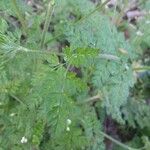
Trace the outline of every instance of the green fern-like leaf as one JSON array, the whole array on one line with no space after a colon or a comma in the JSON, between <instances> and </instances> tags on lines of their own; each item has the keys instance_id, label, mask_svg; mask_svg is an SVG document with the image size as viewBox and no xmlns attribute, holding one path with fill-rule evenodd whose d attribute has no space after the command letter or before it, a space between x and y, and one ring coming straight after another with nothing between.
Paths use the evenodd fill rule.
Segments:
<instances>
[{"instance_id":1,"label":"green fern-like leaf","mask_svg":"<svg viewBox=\"0 0 150 150\"><path fill-rule=\"evenodd\" d=\"M149 128L150 116L149 117L150 111L149 105L148 107L143 101L137 101L133 99L130 99L126 105L122 108L122 112L125 120L129 123L129 125L135 128L137 127L137 124L140 128L144 129L145 128Z\"/></svg>"},{"instance_id":2,"label":"green fern-like leaf","mask_svg":"<svg viewBox=\"0 0 150 150\"><path fill-rule=\"evenodd\" d=\"M134 56L131 53L131 49L126 41L124 40L123 35L118 34L118 33L114 27L110 25L111 23L109 22L107 17L101 16L101 17L97 14L93 15L93 16L88 18L80 23L80 22L74 26L68 27L68 31L70 31L71 32L67 32L68 39L71 45L69 46L73 49L75 49L79 47L90 47L102 50L100 54L104 54L108 56L107 58L101 57L97 59L96 60L96 69L94 73L93 79L93 83L97 90L101 90L104 94L103 101L103 106L107 108L107 112L120 122L123 122L120 111L120 107L127 102L127 99L129 92L130 87L132 87L134 81L132 75L132 71L131 64L127 62ZM113 55L114 57L118 57L118 59L114 59L110 56Z\"/></svg>"}]
</instances>

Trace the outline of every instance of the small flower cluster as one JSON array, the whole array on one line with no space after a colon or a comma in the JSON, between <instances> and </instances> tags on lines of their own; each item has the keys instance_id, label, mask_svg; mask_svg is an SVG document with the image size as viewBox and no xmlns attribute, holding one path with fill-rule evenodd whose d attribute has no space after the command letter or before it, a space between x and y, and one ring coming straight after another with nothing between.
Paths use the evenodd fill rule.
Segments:
<instances>
[{"instance_id":1,"label":"small flower cluster","mask_svg":"<svg viewBox=\"0 0 150 150\"><path fill-rule=\"evenodd\" d=\"M27 143L28 142L27 138L23 136L24 137L22 137L20 142L23 144Z\"/></svg>"},{"instance_id":2,"label":"small flower cluster","mask_svg":"<svg viewBox=\"0 0 150 150\"><path fill-rule=\"evenodd\" d=\"M68 118L66 122L67 126L66 131L70 131L70 127L68 126L70 126L72 121L69 119Z\"/></svg>"}]
</instances>

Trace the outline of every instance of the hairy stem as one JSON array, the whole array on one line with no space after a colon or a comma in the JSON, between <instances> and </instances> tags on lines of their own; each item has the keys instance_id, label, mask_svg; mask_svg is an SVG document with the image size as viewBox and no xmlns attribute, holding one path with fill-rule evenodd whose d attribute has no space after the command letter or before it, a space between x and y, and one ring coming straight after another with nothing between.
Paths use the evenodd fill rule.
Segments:
<instances>
[{"instance_id":1,"label":"hairy stem","mask_svg":"<svg viewBox=\"0 0 150 150\"><path fill-rule=\"evenodd\" d=\"M51 2L50 0L47 10L46 19L44 24L44 28L42 34L40 46L42 50L43 49L45 41L46 33L48 29L49 25L50 24L52 15L54 11L54 3L55 5L54 0L52 0Z\"/></svg>"},{"instance_id":2,"label":"hairy stem","mask_svg":"<svg viewBox=\"0 0 150 150\"><path fill-rule=\"evenodd\" d=\"M23 12L21 12L16 0L12 0L12 3L15 10L15 12L22 26L22 28L25 35L27 32L27 27L25 19L22 13Z\"/></svg>"},{"instance_id":3,"label":"hairy stem","mask_svg":"<svg viewBox=\"0 0 150 150\"><path fill-rule=\"evenodd\" d=\"M87 99L83 101L78 103L78 105L80 105L88 103L92 103L98 101L100 99L100 95L98 94L94 96Z\"/></svg>"}]
</instances>

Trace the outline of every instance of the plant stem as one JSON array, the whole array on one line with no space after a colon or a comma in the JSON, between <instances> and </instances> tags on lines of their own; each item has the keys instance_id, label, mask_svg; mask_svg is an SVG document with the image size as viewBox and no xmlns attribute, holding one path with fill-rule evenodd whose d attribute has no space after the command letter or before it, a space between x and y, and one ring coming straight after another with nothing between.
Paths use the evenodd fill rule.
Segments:
<instances>
[{"instance_id":1,"label":"plant stem","mask_svg":"<svg viewBox=\"0 0 150 150\"><path fill-rule=\"evenodd\" d=\"M60 53L49 51L44 51L36 50L32 50L21 46L15 50L17 51L15 52L20 52L33 53L46 54L54 54L60 56L65 56L65 54L64 53Z\"/></svg>"},{"instance_id":2,"label":"plant stem","mask_svg":"<svg viewBox=\"0 0 150 150\"><path fill-rule=\"evenodd\" d=\"M100 99L100 95L98 94L94 96L87 99L83 101L78 103L78 105L87 104L85 103L89 103L93 102L91 103L95 102Z\"/></svg>"},{"instance_id":3,"label":"plant stem","mask_svg":"<svg viewBox=\"0 0 150 150\"><path fill-rule=\"evenodd\" d=\"M99 54L99 58L109 60L119 61L121 59L119 57L114 55L108 54Z\"/></svg>"},{"instance_id":4,"label":"plant stem","mask_svg":"<svg viewBox=\"0 0 150 150\"><path fill-rule=\"evenodd\" d=\"M123 148L129 150L141 150L145 149L145 147L139 148L133 148L126 145L113 138L105 133L101 131L99 132L105 137L113 142Z\"/></svg>"},{"instance_id":5,"label":"plant stem","mask_svg":"<svg viewBox=\"0 0 150 150\"><path fill-rule=\"evenodd\" d=\"M12 94L9 95L16 100L18 102L26 107L27 107L27 105L19 99L19 98Z\"/></svg>"},{"instance_id":6,"label":"plant stem","mask_svg":"<svg viewBox=\"0 0 150 150\"><path fill-rule=\"evenodd\" d=\"M48 29L49 25L50 24L52 15L54 11L54 3L55 5L54 0L53 0L51 1L50 1L47 9L46 20L45 21L44 28L42 34L41 42L40 45L41 49L43 49L45 41L46 33Z\"/></svg>"},{"instance_id":7,"label":"plant stem","mask_svg":"<svg viewBox=\"0 0 150 150\"><path fill-rule=\"evenodd\" d=\"M150 66L140 66L142 67L137 67L133 68L134 71L138 71L145 70L150 71Z\"/></svg>"},{"instance_id":8,"label":"plant stem","mask_svg":"<svg viewBox=\"0 0 150 150\"><path fill-rule=\"evenodd\" d=\"M25 19L22 13L23 12L21 12L16 0L12 0L12 3L15 10L17 16L22 26L22 28L25 35L27 32L27 27Z\"/></svg>"}]
</instances>

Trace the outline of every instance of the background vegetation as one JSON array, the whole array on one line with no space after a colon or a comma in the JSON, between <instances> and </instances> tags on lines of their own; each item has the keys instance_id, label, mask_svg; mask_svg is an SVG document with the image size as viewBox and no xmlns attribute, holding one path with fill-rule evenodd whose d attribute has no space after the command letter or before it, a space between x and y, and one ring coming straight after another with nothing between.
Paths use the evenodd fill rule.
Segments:
<instances>
[{"instance_id":1,"label":"background vegetation","mask_svg":"<svg viewBox=\"0 0 150 150\"><path fill-rule=\"evenodd\" d=\"M106 1L94 0L8 0L0 0L0 150L125 150L150 150L150 81L150 61L149 57L150 43L150 0L117 0Z\"/></svg>"}]
</instances>

